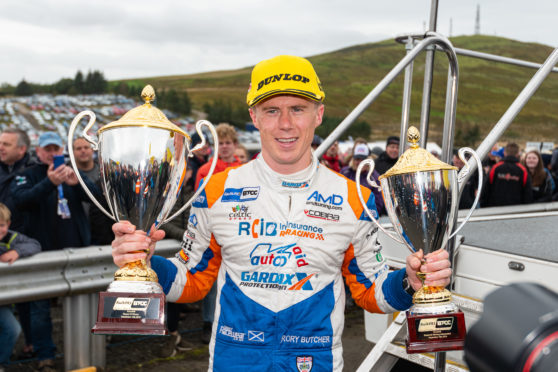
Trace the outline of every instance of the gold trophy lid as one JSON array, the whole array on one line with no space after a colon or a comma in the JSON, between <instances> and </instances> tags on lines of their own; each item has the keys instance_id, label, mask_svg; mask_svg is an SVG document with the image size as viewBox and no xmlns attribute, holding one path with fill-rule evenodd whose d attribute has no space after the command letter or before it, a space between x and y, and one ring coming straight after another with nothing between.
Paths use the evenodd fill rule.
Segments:
<instances>
[{"instance_id":1,"label":"gold trophy lid","mask_svg":"<svg viewBox=\"0 0 558 372\"><path fill-rule=\"evenodd\" d=\"M420 133L416 127L410 126L407 132L407 140L411 143L411 147L402 154L394 166L385 173L379 177L380 180L394 175L413 173L422 171L445 170L457 170L458 168L450 165L440 160L423 148L419 147L418 143L420 139Z\"/></svg>"},{"instance_id":2,"label":"gold trophy lid","mask_svg":"<svg viewBox=\"0 0 558 372\"><path fill-rule=\"evenodd\" d=\"M163 129L183 135L190 140L190 136L186 132L170 121L168 119L162 111L150 104L155 98L155 91L151 85L146 85L142 91L141 96L145 103L142 105L130 110L119 119L104 126L98 130L99 134L104 131L110 129L122 127L129 127L133 126L138 127L147 127Z\"/></svg>"}]
</instances>

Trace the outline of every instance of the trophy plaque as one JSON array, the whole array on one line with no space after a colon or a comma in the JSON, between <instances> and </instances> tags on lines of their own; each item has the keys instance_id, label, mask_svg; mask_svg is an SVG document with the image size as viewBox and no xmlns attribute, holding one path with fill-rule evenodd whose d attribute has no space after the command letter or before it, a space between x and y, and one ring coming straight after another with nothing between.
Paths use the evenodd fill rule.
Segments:
<instances>
[{"instance_id":1,"label":"trophy plaque","mask_svg":"<svg viewBox=\"0 0 558 372\"><path fill-rule=\"evenodd\" d=\"M155 97L154 89L148 84L141 93L145 103L129 111L118 120L98 129L98 143L87 134L95 122L95 114L90 111L82 111L73 119L68 136L68 146L71 162L78 179L84 190L98 208L115 221L128 221L148 235L163 224L182 213L198 196L203 190L214 170L217 158L215 155L209 174L194 195L174 214L167 218L177 199L183 186L187 168L187 158L206 145L206 139L201 127L206 126L212 134L216 154L218 141L216 133L211 123L202 120L196 123L196 129L202 141L192 149L190 135L168 120L165 114L151 104ZM105 292L99 293L99 300L97 322L91 331L96 334L139 334L166 335L165 296L156 274L145 260L128 263L115 272L113 281ZM81 135L98 151L101 185L110 212L100 204L85 184L77 168L73 151L74 132L81 119L88 116L89 120Z\"/></svg>"},{"instance_id":2,"label":"trophy plaque","mask_svg":"<svg viewBox=\"0 0 558 372\"><path fill-rule=\"evenodd\" d=\"M388 215L396 233L397 238L380 226L367 209L360 188L360 174L364 166L369 166L367 181L374 186L379 187L370 179L375 165L372 160L365 160L358 166L356 178L359 197L368 215L386 235L407 246L411 252L423 251L424 255L446 247L447 243L467 222L478 203L482 181L482 166L478 155L470 148L461 148L458 155L466 165L458 177L457 168L441 161L424 149L419 147L420 132L414 127L408 129L408 140L411 145L401 156L395 165L379 178L383 197ZM464 314L451 300L451 292L443 287L424 286L426 273L416 273L423 285L413 296L413 306L406 312L408 329L406 344L407 353L432 352L463 349L466 332ZM477 163L479 171L479 189L472 207L461 225L453 232L459 204L459 185L470 170L464 153L470 153Z\"/></svg>"}]
</instances>

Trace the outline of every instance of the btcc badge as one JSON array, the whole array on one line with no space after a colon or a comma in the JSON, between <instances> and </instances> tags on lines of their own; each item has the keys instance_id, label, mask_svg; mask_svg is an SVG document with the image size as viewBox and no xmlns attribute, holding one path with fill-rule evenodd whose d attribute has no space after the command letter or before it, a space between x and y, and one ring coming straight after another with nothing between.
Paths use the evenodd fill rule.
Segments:
<instances>
[{"instance_id":1,"label":"btcc badge","mask_svg":"<svg viewBox=\"0 0 558 372\"><path fill-rule=\"evenodd\" d=\"M310 372L312 368L313 362L313 357L311 356L297 356L296 359L297 368L299 372Z\"/></svg>"}]
</instances>

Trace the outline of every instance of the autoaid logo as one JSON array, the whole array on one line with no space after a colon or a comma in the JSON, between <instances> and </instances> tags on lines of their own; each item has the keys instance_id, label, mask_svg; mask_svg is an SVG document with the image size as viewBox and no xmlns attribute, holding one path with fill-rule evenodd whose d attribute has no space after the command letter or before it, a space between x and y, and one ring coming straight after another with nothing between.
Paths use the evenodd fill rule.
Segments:
<instances>
[{"instance_id":1,"label":"autoaid logo","mask_svg":"<svg viewBox=\"0 0 558 372\"><path fill-rule=\"evenodd\" d=\"M228 214L229 220L246 220L251 219L251 214L247 205L237 205L231 208L232 212Z\"/></svg>"},{"instance_id":2,"label":"autoaid logo","mask_svg":"<svg viewBox=\"0 0 558 372\"><path fill-rule=\"evenodd\" d=\"M309 291L314 290L310 280L313 278L317 278L317 273L310 274L297 272L298 273L283 273L263 271L245 271L241 273L241 281L238 286L244 287L268 289L281 290L288 290L297 291L302 290Z\"/></svg>"},{"instance_id":3,"label":"autoaid logo","mask_svg":"<svg viewBox=\"0 0 558 372\"><path fill-rule=\"evenodd\" d=\"M318 191L314 191L308 198L305 205L310 205L321 208L325 208L329 210L342 210L343 198L341 195L336 194L332 194L325 197Z\"/></svg>"},{"instance_id":4,"label":"autoaid logo","mask_svg":"<svg viewBox=\"0 0 558 372\"><path fill-rule=\"evenodd\" d=\"M306 256L303 252L301 247L295 244L290 244L273 248L272 244L266 243L261 243L256 245L250 254L250 263L254 266L264 266L283 267L288 263L290 259L294 259L298 268L309 265L308 264Z\"/></svg>"},{"instance_id":5,"label":"autoaid logo","mask_svg":"<svg viewBox=\"0 0 558 372\"><path fill-rule=\"evenodd\" d=\"M260 186L256 187L232 188L226 188L221 198L221 202L240 202L253 201L257 199L260 191Z\"/></svg>"},{"instance_id":6,"label":"autoaid logo","mask_svg":"<svg viewBox=\"0 0 558 372\"><path fill-rule=\"evenodd\" d=\"M279 223L272 221L267 221L262 218L258 218L251 221L239 222L238 227L238 236L251 236L252 238L269 237L280 235L280 237L293 236L318 240L325 240L324 235L324 231L322 227L317 226L310 224L304 224L288 222L286 223Z\"/></svg>"},{"instance_id":7,"label":"autoaid logo","mask_svg":"<svg viewBox=\"0 0 558 372\"><path fill-rule=\"evenodd\" d=\"M338 222L340 218L340 216L339 215L321 211L313 210L309 209L311 210L306 210L304 211L306 215L306 216L310 217L329 221Z\"/></svg>"}]
</instances>

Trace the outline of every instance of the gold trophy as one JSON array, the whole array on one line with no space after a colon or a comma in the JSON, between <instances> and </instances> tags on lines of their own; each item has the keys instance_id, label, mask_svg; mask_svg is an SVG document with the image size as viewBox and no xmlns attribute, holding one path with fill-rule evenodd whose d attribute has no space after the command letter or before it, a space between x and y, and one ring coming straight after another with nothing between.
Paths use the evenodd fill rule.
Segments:
<instances>
[{"instance_id":1,"label":"gold trophy","mask_svg":"<svg viewBox=\"0 0 558 372\"><path fill-rule=\"evenodd\" d=\"M83 111L74 118L69 130L68 145L71 162L80 183L94 204L109 217L116 221L130 221L138 229L150 233L184 211L204 189L215 168L217 156L215 156L208 175L195 194L174 214L167 218L177 199L183 186L187 168L187 158L205 145L206 140L201 127L207 127L212 134L216 154L218 150L217 135L211 123L203 120L196 123L196 129L202 141L192 149L190 136L167 118L162 112L150 103L156 98L153 88L148 84L141 93L145 103L129 111L118 120L104 126L98 130L98 143L87 134L95 122L95 114L90 111ZM97 321L91 332L101 334L167 334L165 312L165 297L155 272L142 260L126 264L115 273L114 280L105 292L100 292ZM98 152L101 177L101 186L110 211L106 210L96 199L82 179L76 165L73 149L74 132L81 119L89 116L89 121L81 134Z\"/></svg>"},{"instance_id":2,"label":"gold trophy","mask_svg":"<svg viewBox=\"0 0 558 372\"><path fill-rule=\"evenodd\" d=\"M358 166L356 178L359 197L368 215L387 236L407 246L411 252L423 251L424 255L446 247L448 240L454 237L469 219L478 203L482 181L482 164L477 154L470 148L461 148L458 155L466 165L458 177L457 168L441 161L424 149L419 147L420 132L414 127L410 127L407 136L411 146L401 156L395 165L379 178L386 209L397 236L388 232L375 220L364 202L360 188L360 174L366 165L370 167L367 177L368 182L378 188L371 178L375 163L371 160L365 160ZM408 336L406 344L408 353L428 352L462 349L466 332L463 313L451 300L451 292L443 287L424 286L425 273L418 274L424 285L413 296L413 305L407 312ZM464 156L467 152L476 160L479 171L479 188L473 205L465 219L457 229L453 231L459 204L459 185L470 170Z\"/></svg>"}]
</instances>

